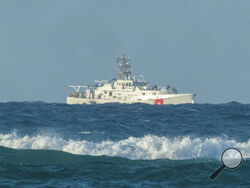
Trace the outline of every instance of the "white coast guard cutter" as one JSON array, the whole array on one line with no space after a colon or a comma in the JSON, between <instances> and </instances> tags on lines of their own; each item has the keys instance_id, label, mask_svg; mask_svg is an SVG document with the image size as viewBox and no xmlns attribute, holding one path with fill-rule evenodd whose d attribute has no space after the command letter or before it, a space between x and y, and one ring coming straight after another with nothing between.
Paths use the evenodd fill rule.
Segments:
<instances>
[{"instance_id":1,"label":"white coast guard cutter","mask_svg":"<svg viewBox=\"0 0 250 188\"><path fill-rule=\"evenodd\" d=\"M106 80L94 81L97 83L93 85L84 86L78 85L70 85L71 90L67 98L67 104L92 104L115 103L125 103L129 104L134 103L142 103L159 105L172 104L194 103L194 94L188 93L182 94L178 94L176 89L170 86L165 87L153 86L148 86L146 81L137 79L133 77L130 69L131 67L129 63L130 59L125 56L127 55L122 55L116 60L120 70L118 74L117 79L110 80Z\"/></svg>"}]
</instances>

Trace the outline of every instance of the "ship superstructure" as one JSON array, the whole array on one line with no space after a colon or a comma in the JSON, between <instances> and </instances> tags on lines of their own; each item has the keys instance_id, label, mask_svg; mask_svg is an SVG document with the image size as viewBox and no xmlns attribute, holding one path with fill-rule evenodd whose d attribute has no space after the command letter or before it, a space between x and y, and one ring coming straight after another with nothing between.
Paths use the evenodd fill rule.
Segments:
<instances>
[{"instance_id":1,"label":"ship superstructure","mask_svg":"<svg viewBox=\"0 0 250 188\"><path fill-rule=\"evenodd\" d=\"M144 79L136 79L132 74L131 70L130 59L126 55L122 55L117 59L117 63L119 70L117 77L117 79L109 80L99 80L94 82L97 84L84 86L78 85L70 85L71 90L67 98L67 104L92 104L115 103L125 103L129 104L134 103L141 103L161 105L166 104L173 104L194 103L194 94L178 94L176 89L170 86L165 87L153 86L148 86L148 82L144 81Z\"/></svg>"}]
</instances>

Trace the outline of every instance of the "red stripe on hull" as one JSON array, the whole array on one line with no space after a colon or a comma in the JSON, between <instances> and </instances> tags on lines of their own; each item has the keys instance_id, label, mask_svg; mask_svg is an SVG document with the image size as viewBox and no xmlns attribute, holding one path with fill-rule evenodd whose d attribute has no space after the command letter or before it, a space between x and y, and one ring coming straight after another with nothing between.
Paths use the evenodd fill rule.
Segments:
<instances>
[{"instance_id":1,"label":"red stripe on hull","mask_svg":"<svg viewBox=\"0 0 250 188\"><path fill-rule=\"evenodd\" d=\"M163 101L164 103L163 99L156 99L155 101L155 105L163 105Z\"/></svg>"}]
</instances>

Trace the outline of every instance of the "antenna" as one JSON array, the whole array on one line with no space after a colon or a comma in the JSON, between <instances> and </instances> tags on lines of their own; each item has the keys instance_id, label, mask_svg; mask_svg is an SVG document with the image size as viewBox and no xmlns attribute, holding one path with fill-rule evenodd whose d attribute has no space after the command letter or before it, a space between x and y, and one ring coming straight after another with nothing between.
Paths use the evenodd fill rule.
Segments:
<instances>
[{"instance_id":1,"label":"antenna","mask_svg":"<svg viewBox=\"0 0 250 188\"><path fill-rule=\"evenodd\" d=\"M122 55L119 57L118 57L117 61L118 67L120 71L118 74L118 79L123 80L131 80L132 78L132 74L131 69L130 71L131 65L129 63L130 59L124 54Z\"/></svg>"}]
</instances>

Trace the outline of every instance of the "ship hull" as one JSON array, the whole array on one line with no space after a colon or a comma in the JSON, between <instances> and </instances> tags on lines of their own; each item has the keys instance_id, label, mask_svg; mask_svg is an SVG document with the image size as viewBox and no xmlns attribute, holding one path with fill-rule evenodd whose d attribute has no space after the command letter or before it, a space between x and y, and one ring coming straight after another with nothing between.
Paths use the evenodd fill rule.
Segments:
<instances>
[{"instance_id":1,"label":"ship hull","mask_svg":"<svg viewBox=\"0 0 250 188\"><path fill-rule=\"evenodd\" d=\"M154 105L160 105L175 104L179 104L194 103L194 94L169 94L169 95L156 98L152 99L136 99L126 100L118 99L120 100L108 99L93 99L85 98L71 97L67 97L67 104L96 104L115 103L122 103L127 104L138 103L142 103Z\"/></svg>"}]
</instances>

